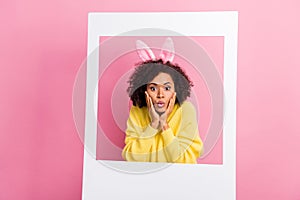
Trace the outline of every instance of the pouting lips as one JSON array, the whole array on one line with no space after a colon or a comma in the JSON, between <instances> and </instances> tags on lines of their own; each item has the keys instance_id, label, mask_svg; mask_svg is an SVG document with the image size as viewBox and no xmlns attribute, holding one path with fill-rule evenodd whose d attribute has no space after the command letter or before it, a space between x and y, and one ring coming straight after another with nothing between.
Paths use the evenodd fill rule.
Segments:
<instances>
[{"instance_id":1,"label":"pouting lips","mask_svg":"<svg viewBox=\"0 0 300 200\"><path fill-rule=\"evenodd\" d=\"M158 102L157 105L157 107L162 108L164 107L165 103L163 102Z\"/></svg>"}]
</instances>

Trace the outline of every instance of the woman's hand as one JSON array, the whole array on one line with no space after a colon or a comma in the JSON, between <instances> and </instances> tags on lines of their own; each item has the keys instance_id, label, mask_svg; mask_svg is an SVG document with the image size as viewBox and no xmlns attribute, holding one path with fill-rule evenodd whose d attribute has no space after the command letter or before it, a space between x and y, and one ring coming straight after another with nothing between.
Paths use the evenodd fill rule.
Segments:
<instances>
[{"instance_id":1,"label":"woman's hand","mask_svg":"<svg viewBox=\"0 0 300 200\"><path fill-rule=\"evenodd\" d=\"M147 92L148 91L145 91L146 97L146 101L148 109L149 115L151 119L151 123L150 124L153 128L158 129L159 125L159 120L160 116L159 115L155 110L152 100Z\"/></svg>"},{"instance_id":2,"label":"woman's hand","mask_svg":"<svg viewBox=\"0 0 300 200\"><path fill-rule=\"evenodd\" d=\"M170 114L173 110L175 104L176 98L176 92L174 92L173 95L170 100L167 108L165 112L160 116L159 121L159 126L161 130L167 130L169 127L167 123L167 118L168 118Z\"/></svg>"}]
</instances>

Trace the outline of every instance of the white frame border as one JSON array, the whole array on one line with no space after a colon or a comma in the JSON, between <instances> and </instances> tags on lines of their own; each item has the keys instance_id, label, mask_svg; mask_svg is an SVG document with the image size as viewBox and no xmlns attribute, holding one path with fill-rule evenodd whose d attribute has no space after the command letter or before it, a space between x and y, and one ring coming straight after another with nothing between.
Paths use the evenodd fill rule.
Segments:
<instances>
[{"instance_id":1,"label":"white frame border","mask_svg":"<svg viewBox=\"0 0 300 200\"><path fill-rule=\"evenodd\" d=\"M207 200L212 199L228 199L232 200L236 198L236 93L237 71L238 14L236 11L225 11L223 12L172 12L150 13L89 13L88 24L88 33L86 99L85 136L85 145L89 145L90 154L85 148L84 153L83 180L83 186L82 197L89 200L105 198L114 199L126 198L139 199L143 196L143 199L154 199L159 197L164 193L173 199L182 199L185 195L193 198L200 197ZM96 155L97 119L94 117L97 116L97 107L98 91L95 87L98 81L99 52L95 51L99 44L99 40L100 36L112 36L138 29L149 28L162 29L170 30L188 36L224 36L224 94L226 94L226 103L224 97L224 106L226 122L223 128L223 165L179 165L175 164L161 171L145 175L130 175L112 170L100 164L92 155ZM92 53L95 54L92 61L89 57ZM110 163L114 161L101 161ZM185 184L186 180L190 183ZM153 190L152 194L148 193ZM154 32L151 36L155 36ZM200 188L196 190L193 188Z\"/></svg>"}]
</instances>

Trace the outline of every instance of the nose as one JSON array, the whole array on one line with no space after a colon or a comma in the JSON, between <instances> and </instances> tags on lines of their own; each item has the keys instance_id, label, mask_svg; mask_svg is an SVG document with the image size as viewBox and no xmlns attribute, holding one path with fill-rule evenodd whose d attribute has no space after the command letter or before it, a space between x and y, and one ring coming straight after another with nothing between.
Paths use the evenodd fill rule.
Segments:
<instances>
[{"instance_id":1,"label":"nose","mask_svg":"<svg viewBox=\"0 0 300 200\"><path fill-rule=\"evenodd\" d=\"M162 88L160 86L158 89L157 98L164 98L164 93Z\"/></svg>"}]
</instances>

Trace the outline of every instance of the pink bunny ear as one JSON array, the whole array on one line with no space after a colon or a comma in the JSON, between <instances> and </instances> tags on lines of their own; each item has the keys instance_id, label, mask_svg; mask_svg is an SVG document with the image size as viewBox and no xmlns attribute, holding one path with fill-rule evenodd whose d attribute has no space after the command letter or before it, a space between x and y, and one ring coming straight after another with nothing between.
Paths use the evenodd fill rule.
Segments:
<instances>
[{"instance_id":1,"label":"pink bunny ear","mask_svg":"<svg viewBox=\"0 0 300 200\"><path fill-rule=\"evenodd\" d=\"M139 57L144 61L152 60L156 60L155 56L151 49L143 42L141 40L137 40L136 43L136 47Z\"/></svg>"},{"instance_id":2,"label":"pink bunny ear","mask_svg":"<svg viewBox=\"0 0 300 200\"><path fill-rule=\"evenodd\" d=\"M175 54L174 46L173 41L171 38L167 38L165 41L164 45L163 43L162 49L160 53L160 58L165 62L170 61L168 62L172 62L174 58Z\"/></svg>"}]
</instances>

